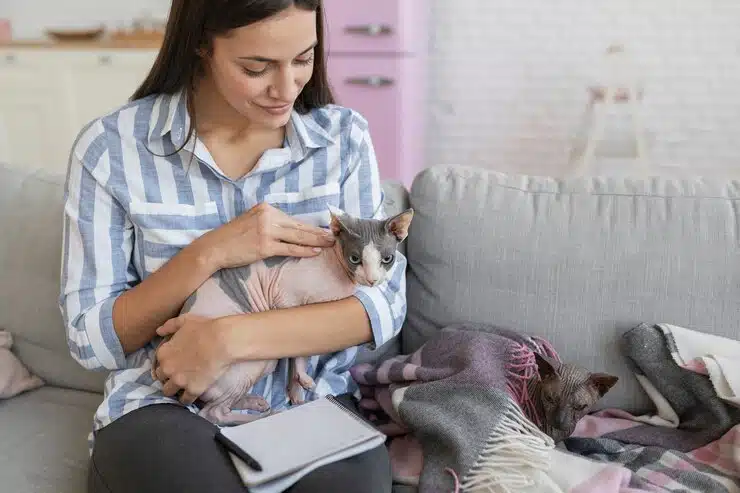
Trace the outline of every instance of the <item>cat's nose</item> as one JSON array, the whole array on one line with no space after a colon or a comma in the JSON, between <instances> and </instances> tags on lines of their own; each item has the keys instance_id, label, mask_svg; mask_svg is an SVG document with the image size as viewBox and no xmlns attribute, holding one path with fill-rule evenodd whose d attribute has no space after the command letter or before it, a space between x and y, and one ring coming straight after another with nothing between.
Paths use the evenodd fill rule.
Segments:
<instances>
[{"instance_id":1,"label":"cat's nose","mask_svg":"<svg viewBox=\"0 0 740 493\"><path fill-rule=\"evenodd\" d=\"M558 429L565 432L569 431L571 427L571 420L568 414L565 410L561 409L556 413L554 426Z\"/></svg>"},{"instance_id":2,"label":"cat's nose","mask_svg":"<svg viewBox=\"0 0 740 493\"><path fill-rule=\"evenodd\" d=\"M367 280L368 284L373 287L378 285L382 281L378 278L374 278L368 277Z\"/></svg>"}]
</instances>

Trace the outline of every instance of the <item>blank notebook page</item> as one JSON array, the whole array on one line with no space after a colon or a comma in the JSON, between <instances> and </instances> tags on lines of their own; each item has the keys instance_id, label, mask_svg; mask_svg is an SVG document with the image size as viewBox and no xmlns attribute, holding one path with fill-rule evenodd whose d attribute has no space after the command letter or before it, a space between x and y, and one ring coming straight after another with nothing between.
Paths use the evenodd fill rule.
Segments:
<instances>
[{"instance_id":1,"label":"blank notebook page","mask_svg":"<svg viewBox=\"0 0 740 493\"><path fill-rule=\"evenodd\" d=\"M257 484L305 466L310 463L358 444L378 437L381 433L340 405L324 398L309 402L286 411L238 426L223 428L221 432L259 462L262 467L262 472L252 471L248 482Z\"/></svg>"}]
</instances>

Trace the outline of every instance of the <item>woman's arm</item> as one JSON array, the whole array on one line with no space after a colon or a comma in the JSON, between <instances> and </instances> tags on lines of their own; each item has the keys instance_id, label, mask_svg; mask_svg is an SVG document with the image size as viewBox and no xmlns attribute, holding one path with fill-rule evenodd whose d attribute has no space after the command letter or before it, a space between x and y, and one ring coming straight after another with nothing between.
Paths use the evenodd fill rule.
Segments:
<instances>
[{"instance_id":1,"label":"woman's arm","mask_svg":"<svg viewBox=\"0 0 740 493\"><path fill-rule=\"evenodd\" d=\"M95 370L124 368L126 355L114 328L113 309L116 297L140 281L136 271L128 268L133 247L133 231L124 210L100 182L102 174L110 174L110 165L107 147L100 137L104 131L99 123L84 129L71 152L66 183L63 217L63 238L60 297L59 304L64 321L71 356L86 369Z\"/></svg>"},{"instance_id":2,"label":"woman's arm","mask_svg":"<svg viewBox=\"0 0 740 493\"><path fill-rule=\"evenodd\" d=\"M158 326L177 314L187 297L215 271L215 264L198 241L182 250L160 269L142 282L131 264L133 245L133 227L125 210L104 183L111 168L102 126L94 124L82 132L71 154L65 190L60 308L65 322L71 355L86 369L119 369L125 367L125 357L151 340Z\"/></svg>"},{"instance_id":3,"label":"woman's arm","mask_svg":"<svg viewBox=\"0 0 740 493\"><path fill-rule=\"evenodd\" d=\"M364 307L355 296L338 301L311 304L290 308L250 314L229 316L219 319L216 326L222 340L222 345L227 352L227 361L233 362L326 354L370 342L373 336L369 318Z\"/></svg>"},{"instance_id":4,"label":"woman's arm","mask_svg":"<svg viewBox=\"0 0 740 493\"><path fill-rule=\"evenodd\" d=\"M169 319L177 316L187 298L218 269L208 254L209 251L202 236L183 249L157 270L136 286L120 294L114 302L112 315L114 328L125 354L133 352L147 344L156 334L156 329Z\"/></svg>"}]
</instances>

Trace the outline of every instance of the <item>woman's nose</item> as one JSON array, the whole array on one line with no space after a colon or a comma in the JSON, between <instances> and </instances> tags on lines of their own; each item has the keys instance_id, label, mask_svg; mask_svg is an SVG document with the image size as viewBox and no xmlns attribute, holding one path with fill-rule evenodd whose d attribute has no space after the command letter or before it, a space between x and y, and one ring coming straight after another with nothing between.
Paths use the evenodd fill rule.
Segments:
<instances>
[{"instance_id":1,"label":"woman's nose","mask_svg":"<svg viewBox=\"0 0 740 493\"><path fill-rule=\"evenodd\" d=\"M296 80L296 75L290 67L277 72L276 78L273 82L268 93L270 97L286 103L294 101L297 97L300 86Z\"/></svg>"}]
</instances>

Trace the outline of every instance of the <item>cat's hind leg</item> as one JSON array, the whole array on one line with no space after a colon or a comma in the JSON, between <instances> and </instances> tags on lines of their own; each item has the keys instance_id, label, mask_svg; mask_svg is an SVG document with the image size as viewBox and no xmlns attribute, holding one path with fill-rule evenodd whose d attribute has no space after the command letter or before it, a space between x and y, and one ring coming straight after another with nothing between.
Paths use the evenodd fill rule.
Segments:
<instances>
[{"instance_id":1,"label":"cat's hind leg","mask_svg":"<svg viewBox=\"0 0 740 493\"><path fill-rule=\"evenodd\" d=\"M247 394L240 398L232 405L232 409L237 410L253 410L263 412L270 410L270 404L261 396L253 394Z\"/></svg>"},{"instance_id":2,"label":"cat's hind leg","mask_svg":"<svg viewBox=\"0 0 740 493\"><path fill-rule=\"evenodd\" d=\"M304 396L304 390L312 390L315 386L315 382L307 372L308 364L308 359L304 357L290 358L289 382L287 390L290 401L293 405L301 404L305 401Z\"/></svg>"}]
</instances>

